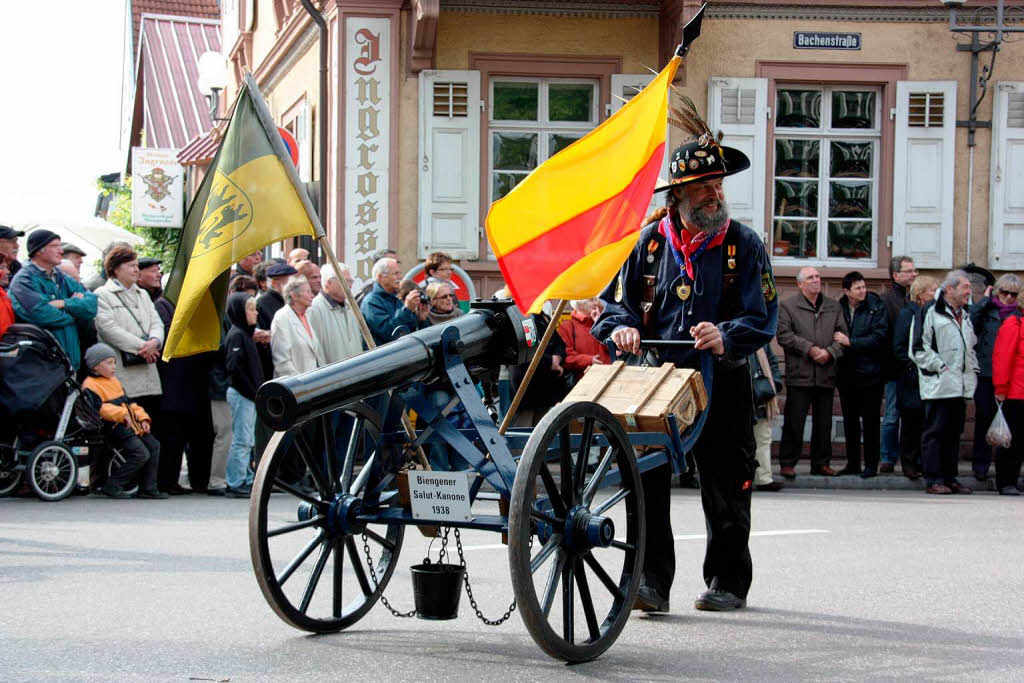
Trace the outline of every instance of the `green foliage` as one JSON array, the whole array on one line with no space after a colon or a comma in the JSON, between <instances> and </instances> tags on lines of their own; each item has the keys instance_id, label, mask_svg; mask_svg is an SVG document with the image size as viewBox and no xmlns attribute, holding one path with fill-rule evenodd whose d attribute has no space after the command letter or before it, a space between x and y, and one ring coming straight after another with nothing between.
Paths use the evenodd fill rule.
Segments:
<instances>
[{"instance_id":1,"label":"green foliage","mask_svg":"<svg viewBox=\"0 0 1024 683\"><path fill-rule=\"evenodd\" d=\"M132 191L132 177L127 177L123 183L108 183L98 180L98 187L102 194L111 198L107 216L107 220L116 225L144 238L145 242L137 251L143 256L161 259L165 269L171 268L181 230L172 228L157 228L137 226L132 225L131 197Z\"/></svg>"}]
</instances>

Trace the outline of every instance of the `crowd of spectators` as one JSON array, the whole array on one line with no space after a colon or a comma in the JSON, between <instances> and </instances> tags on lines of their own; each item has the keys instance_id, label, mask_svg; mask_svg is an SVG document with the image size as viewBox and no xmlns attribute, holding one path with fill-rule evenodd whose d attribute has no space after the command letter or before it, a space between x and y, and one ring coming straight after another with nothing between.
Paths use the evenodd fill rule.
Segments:
<instances>
[{"instance_id":1,"label":"crowd of spectators","mask_svg":"<svg viewBox=\"0 0 1024 683\"><path fill-rule=\"evenodd\" d=\"M67 355L86 391L96 396L115 460L101 471L85 472L81 484L94 486L108 496L158 498L195 491L241 498L250 495L255 465L271 434L256 416L256 389L267 379L306 372L359 354L366 348L356 315L345 298L342 283L351 290L355 284L348 266L318 265L307 249L296 248L286 258L264 261L258 252L241 259L231 271L220 350L164 361L161 352L175 306L163 296L161 262L139 256L129 244L115 243L104 249L101 273L84 285L79 274L84 252L48 230L37 229L27 237L28 261L14 259L21 232L0 226L0 336L14 322L31 323L50 332ZM838 300L824 295L820 272L807 266L796 276L798 292L781 302L777 342L784 357L784 373L771 344L748 358L756 413L757 470L754 483L757 490L777 491L785 485L771 476L772 427L781 411L780 474L793 480L804 446L804 423L811 412L810 470L814 475L871 477L900 468L909 479L923 479L930 494L971 493L958 478L959 444L968 401L974 400L976 420L972 465L975 478L984 481L994 460L999 493L1016 496L1024 443L1024 370L1019 277L1005 274L973 305L968 274L953 270L941 280L918 274L910 257L897 257L890 266L892 285L882 296L868 290L863 274L853 271L843 277ZM377 253L370 282L354 293L375 345L388 343L403 333L449 322L464 314L450 256L438 251L424 261L421 282L405 280L395 251ZM539 336L552 324L558 326L518 411L515 426L534 426L592 365L611 363L610 350L590 333L604 305L597 298L573 301L571 315L553 322L550 310L534 316ZM832 411L836 390L843 418L847 464L840 471L832 470ZM432 467L464 470L469 464L437 438L426 445ZM1015 436L1010 447L994 449L985 438L999 405ZM501 386L503 408L522 381L525 367L503 370ZM438 411L451 402L451 391L432 385L425 397ZM465 411L451 410L446 417L455 427L466 427ZM303 487L304 467L295 466L288 476ZM341 415L335 427L339 439L347 438L347 424Z\"/></svg>"}]
</instances>

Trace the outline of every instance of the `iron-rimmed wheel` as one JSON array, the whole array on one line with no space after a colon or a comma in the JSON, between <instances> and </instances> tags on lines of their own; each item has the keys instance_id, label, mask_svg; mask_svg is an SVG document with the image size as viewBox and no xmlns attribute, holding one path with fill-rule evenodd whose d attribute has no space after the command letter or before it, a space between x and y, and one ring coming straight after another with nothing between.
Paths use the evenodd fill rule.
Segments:
<instances>
[{"instance_id":1,"label":"iron-rimmed wheel","mask_svg":"<svg viewBox=\"0 0 1024 683\"><path fill-rule=\"evenodd\" d=\"M380 597L395 568L404 535L404 526L396 524L350 528L328 523L334 501L351 496L362 498L368 479L359 472L368 472L367 464L379 451L381 417L365 404L358 402L339 411L355 420L345 453L339 455L334 443L334 423L337 413L330 413L291 430L275 433L259 466L254 480L249 517L250 554L257 580L270 606L287 624L314 633L334 632L347 628L360 619ZM283 464L297 455L312 476L316 491L311 492L281 478ZM364 532L373 560L373 572L369 571L363 536ZM340 508L336 503L332 512L337 513Z\"/></svg>"},{"instance_id":2,"label":"iron-rimmed wheel","mask_svg":"<svg viewBox=\"0 0 1024 683\"><path fill-rule=\"evenodd\" d=\"M48 502L58 501L68 496L76 485L78 470L76 458L70 449L64 444L58 441L47 441L38 445L29 456L26 469L29 484L36 495L41 499Z\"/></svg>"},{"instance_id":3,"label":"iron-rimmed wheel","mask_svg":"<svg viewBox=\"0 0 1024 683\"><path fill-rule=\"evenodd\" d=\"M509 519L509 555L513 590L526 628L541 648L550 655L573 663L594 659L613 644L627 621L640 584L645 544L644 500L636 457L623 428L608 410L593 402L561 403L546 414L531 434L520 460L512 491ZM587 465L598 435L604 436L608 444L595 468ZM622 481L607 490L598 487L609 473ZM571 447L574 433L579 433L579 444Z\"/></svg>"}]
</instances>

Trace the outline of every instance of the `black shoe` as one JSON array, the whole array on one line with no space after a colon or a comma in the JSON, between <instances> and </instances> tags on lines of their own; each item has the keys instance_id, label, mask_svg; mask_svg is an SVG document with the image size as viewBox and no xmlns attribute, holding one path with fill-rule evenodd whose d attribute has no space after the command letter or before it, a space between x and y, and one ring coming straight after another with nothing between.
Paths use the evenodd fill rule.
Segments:
<instances>
[{"instance_id":1,"label":"black shoe","mask_svg":"<svg viewBox=\"0 0 1024 683\"><path fill-rule=\"evenodd\" d=\"M75 496L80 497L89 496L92 490L87 486L77 486L71 491L71 496Z\"/></svg>"},{"instance_id":2,"label":"black shoe","mask_svg":"<svg viewBox=\"0 0 1024 683\"><path fill-rule=\"evenodd\" d=\"M150 489L139 490L135 497L141 499L151 499L155 500L160 499L165 499L169 498L169 494L165 492L162 492L155 488Z\"/></svg>"},{"instance_id":3,"label":"black shoe","mask_svg":"<svg viewBox=\"0 0 1024 683\"><path fill-rule=\"evenodd\" d=\"M175 484L163 490L168 494L172 496L186 495L192 493L191 489L183 487L178 484Z\"/></svg>"},{"instance_id":4,"label":"black shoe","mask_svg":"<svg viewBox=\"0 0 1024 683\"><path fill-rule=\"evenodd\" d=\"M636 599L633 606L633 610L640 610L644 612L669 612L669 599L660 595L654 588L645 583L641 583Z\"/></svg>"},{"instance_id":5,"label":"black shoe","mask_svg":"<svg viewBox=\"0 0 1024 683\"><path fill-rule=\"evenodd\" d=\"M700 489L700 485L698 476L694 474L683 474L679 476L679 488Z\"/></svg>"},{"instance_id":6,"label":"black shoe","mask_svg":"<svg viewBox=\"0 0 1024 683\"><path fill-rule=\"evenodd\" d=\"M999 489L999 495L1016 496L1020 496L1021 492L1014 486L1006 486Z\"/></svg>"},{"instance_id":7,"label":"black shoe","mask_svg":"<svg viewBox=\"0 0 1024 683\"><path fill-rule=\"evenodd\" d=\"M844 467L833 476L859 475L863 474L860 468Z\"/></svg>"},{"instance_id":8,"label":"black shoe","mask_svg":"<svg viewBox=\"0 0 1024 683\"><path fill-rule=\"evenodd\" d=\"M244 485L236 488L231 486L225 487L224 496L228 498L249 498L251 493L251 488Z\"/></svg>"},{"instance_id":9,"label":"black shoe","mask_svg":"<svg viewBox=\"0 0 1024 683\"><path fill-rule=\"evenodd\" d=\"M860 477L864 479L872 478L877 476L877 471L871 468L866 468L860 473Z\"/></svg>"},{"instance_id":10,"label":"black shoe","mask_svg":"<svg viewBox=\"0 0 1024 683\"><path fill-rule=\"evenodd\" d=\"M105 484L101 490L102 494L110 498L117 499L128 499L132 498L132 494L117 485Z\"/></svg>"},{"instance_id":11,"label":"black shoe","mask_svg":"<svg viewBox=\"0 0 1024 683\"><path fill-rule=\"evenodd\" d=\"M760 491L772 492L776 492L782 490L785 486L782 482L778 481L773 481L766 484L755 485L755 490Z\"/></svg>"},{"instance_id":12,"label":"black shoe","mask_svg":"<svg viewBox=\"0 0 1024 683\"><path fill-rule=\"evenodd\" d=\"M695 608L704 611L730 611L745 607L746 601L729 592L718 589L709 589L699 596L695 602Z\"/></svg>"},{"instance_id":13,"label":"black shoe","mask_svg":"<svg viewBox=\"0 0 1024 683\"><path fill-rule=\"evenodd\" d=\"M208 488L206 492L207 495L212 496L222 497L226 496L230 488L226 486L222 487Z\"/></svg>"}]
</instances>

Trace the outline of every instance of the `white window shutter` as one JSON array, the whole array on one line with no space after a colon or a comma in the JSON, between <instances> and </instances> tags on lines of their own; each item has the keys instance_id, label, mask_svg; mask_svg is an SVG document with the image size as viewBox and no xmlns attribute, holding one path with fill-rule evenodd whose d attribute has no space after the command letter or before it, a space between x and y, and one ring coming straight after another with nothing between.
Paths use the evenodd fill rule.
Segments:
<instances>
[{"instance_id":1,"label":"white window shutter","mask_svg":"<svg viewBox=\"0 0 1024 683\"><path fill-rule=\"evenodd\" d=\"M935 268L951 268L953 260L953 235L954 151L956 124L956 81L898 81L897 88L893 197L892 254L910 256L918 267Z\"/></svg>"},{"instance_id":2,"label":"white window shutter","mask_svg":"<svg viewBox=\"0 0 1024 683\"><path fill-rule=\"evenodd\" d=\"M312 140L312 109L309 104L308 100L304 100L300 108L296 128L296 135L299 152L299 171L300 179L304 182L312 182L313 149Z\"/></svg>"},{"instance_id":3,"label":"white window shutter","mask_svg":"<svg viewBox=\"0 0 1024 683\"><path fill-rule=\"evenodd\" d=\"M476 71L452 70L424 70L419 73L420 97L418 253L421 258L434 251L445 251L454 258L477 258L479 252L480 150L480 73Z\"/></svg>"},{"instance_id":4,"label":"white window shutter","mask_svg":"<svg viewBox=\"0 0 1024 683\"><path fill-rule=\"evenodd\" d=\"M990 200L989 267L998 270L1018 270L1024 267L1024 82L998 82L995 89L991 159Z\"/></svg>"},{"instance_id":5,"label":"white window shutter","mask_svg":"<svg viewBox=\"0 0 1024 683\"><path fill-rule=\"evenodd\" d=\"M725 178L723 185L732 218L747 225L767 241L767 230L764 223L765 209L765 165L767 138L768 104L768 80L763 78L738 78L710 77L708 89L708 112L707 121L712 131L724 133L723 145L739 149L751 160L751 169Z\"/></svg>"}]
</instances>

